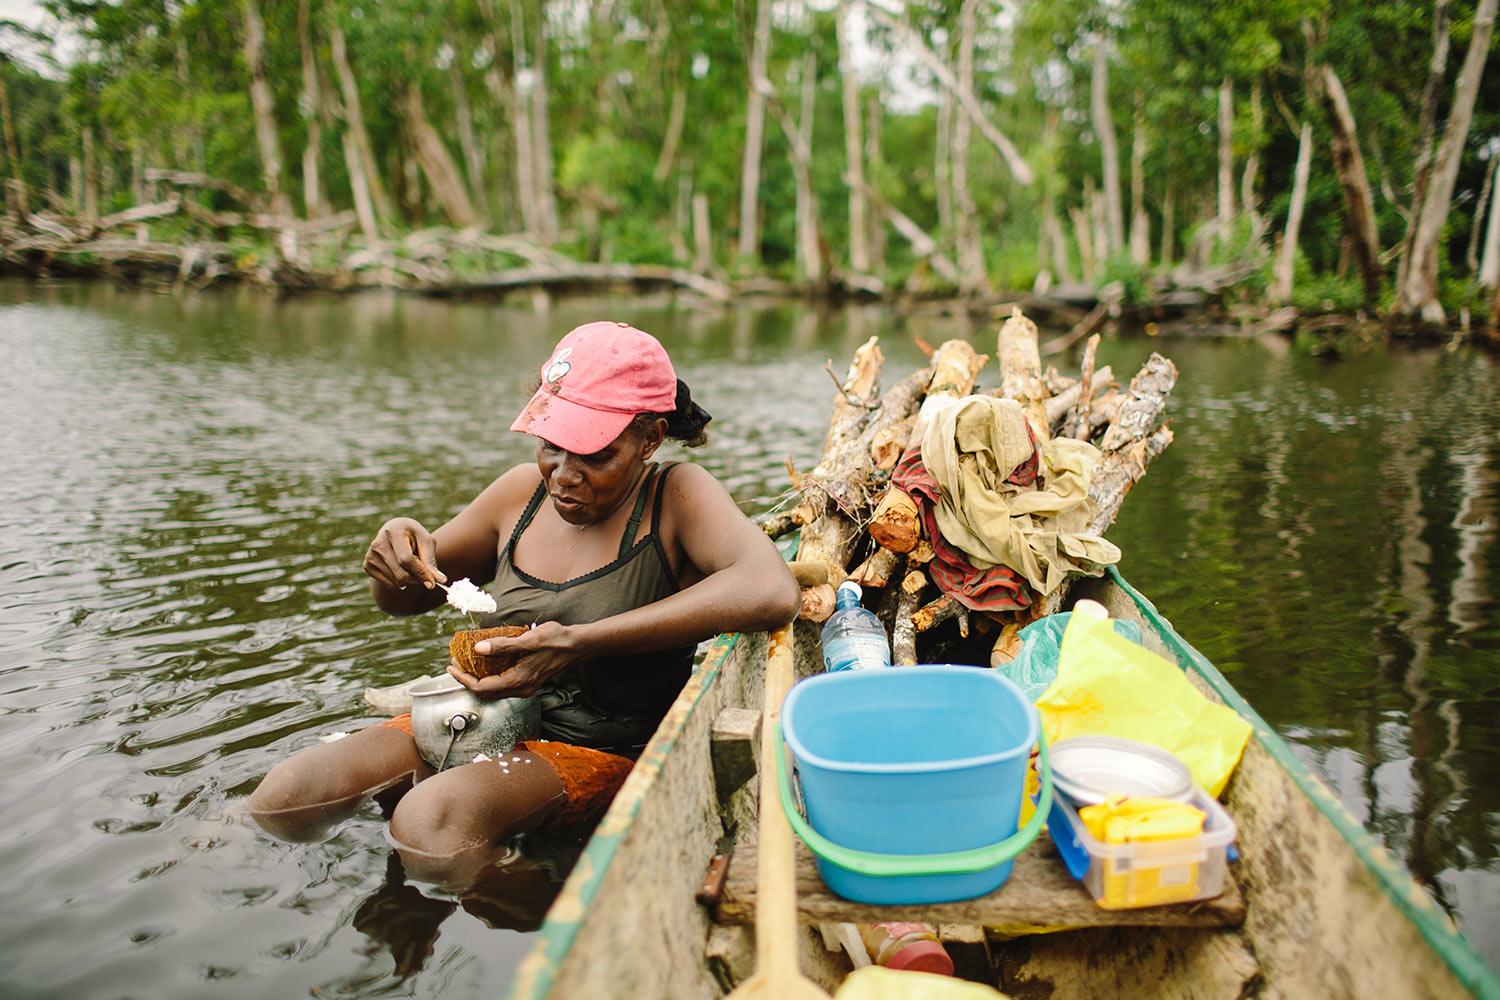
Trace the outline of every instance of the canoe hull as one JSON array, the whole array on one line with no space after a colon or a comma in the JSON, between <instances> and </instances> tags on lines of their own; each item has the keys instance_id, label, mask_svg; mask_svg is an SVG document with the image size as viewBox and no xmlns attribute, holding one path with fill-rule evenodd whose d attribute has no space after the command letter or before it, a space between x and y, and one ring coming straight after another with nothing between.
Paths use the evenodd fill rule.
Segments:
<instances>
[{"instance_id":1,"label":"canoe hull","mask_svg":"<svg viewBox=\"0 0 1500 1000\"><path fill-rule=\"evenodd\" d=\"M1114 617L1136 621L1148 646L1180 665L1203 693L1236 709L1255 729L1224 799L1239 828L1240 860L1230 867L1246 903L1243 926L1226 928L1098 927L988 942L997 964L993 984L1014 997L1464 997L1500 997L1500 984L1429 897L1371 838L1202 656L1182 639L1156 609L1117 574L1079 583L1074 595L1101 601ZM571 874L508 993L514 998L644 996L719 997L753 967L753 937L744 926L719 926L693 896L726 823L738 821L741 841L753 838L756 779L730 795L716 789L709 749L713 725L723 708L759 707L765 651L764 634L720 637L665 719ZM809 926L803 930L802 969L831 989L850 968ZM818 669L816 626L799 622L796 631L799 676ZM922 919L907 907L892 917Z\"/></svg>"}]
</instances>

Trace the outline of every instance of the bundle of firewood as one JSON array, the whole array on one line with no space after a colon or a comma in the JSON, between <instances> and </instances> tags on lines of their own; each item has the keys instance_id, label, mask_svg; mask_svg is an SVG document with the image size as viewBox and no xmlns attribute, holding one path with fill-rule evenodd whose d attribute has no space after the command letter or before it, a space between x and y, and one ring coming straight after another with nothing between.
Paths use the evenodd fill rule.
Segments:
<instances>
[{"instance_id":1,"label":"bundle of firewood","mask_svg":"<svg viewBox=\"0 0 1500 1000\"><path fill-rule=\"evenodd\" d=\"M930 365L904 376L882 393L878 385L883 356L875 337L858 349L835 399L822 459L805 473L787 462L794 489L792 507L763 522L773 538L800 525L802 537L793 570L803 588L802 619L823 622L833 610L835 587L848 578L881 595L872 605L891 631L893 663L917 663L917 637L953 620L959 639L989 644L991 664L1008 661L1020 649L1016 633L1028 622L1061 609L1069 583L1041 596L1032 591L1026 607L1011 611L972 611L956 596L939 591L926 571L935 554L915 501L890 480L910 445L918 447L937 407L976 392L1017 400L1038 444L1063 436L1089 441L1101 451L1087 491L1097 508L1088 530L1101 537L1114 520L1127 493L1173 438L1162 416L1177 373L1171 361L1154 352L1123 388L1108 366L1095 369L1096 334L1087 341L1077 378L1041 367L1036 326L1016 309L1000 328L997 343L999 386L976 390L975 381L990 359L964 340L951 340L930 351Z\"/></svg>"}]
</instances>

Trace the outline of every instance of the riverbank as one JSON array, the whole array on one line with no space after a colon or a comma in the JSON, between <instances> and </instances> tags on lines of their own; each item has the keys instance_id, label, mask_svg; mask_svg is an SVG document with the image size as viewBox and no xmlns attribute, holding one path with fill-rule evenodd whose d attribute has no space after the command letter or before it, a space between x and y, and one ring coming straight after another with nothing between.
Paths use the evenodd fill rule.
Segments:
<instances>
[{"instance_id":1,"label":"riverbank","mask_svg":"<svg viewBox=\"0 0 1500 1000\"><path fill-rule=\"evenodd\" d=\"M1042 343L1043 355L1061 351L1114 323L1179 336L1307 336L1318 350L1339 352L1346 341L1376 342L1391 338L1456 345L1468 341L1500 349L1500 332L1491 324L1474 322L1467 309L1455 310L1453 321L1438 327L1354 310L1267 305L1256 284L1258 268L1243 264L1174 270L1101 285L1036 283L1033 289L962 294L936 275L921 274L897 287L873 275L835 273L813 285L762 276L740 277L664 265L579 261L522 234L495 235L478 229L429 228L374 242L360 235L352 211L311 221L279 219L263 214L214 211L176 192L171 197L92 220L44 213L0 216L0 277L84 279L177 294L228 285L258 287L280 296L314 293L348 294L376 290L455 300L627 295L658 292L691 295L712 306L782 300L887 303L895 312L1003 318L1016 305L1045 328L1067 331ZM176 177L187 191L204 178Z\"/></svg>"}]
</instances>

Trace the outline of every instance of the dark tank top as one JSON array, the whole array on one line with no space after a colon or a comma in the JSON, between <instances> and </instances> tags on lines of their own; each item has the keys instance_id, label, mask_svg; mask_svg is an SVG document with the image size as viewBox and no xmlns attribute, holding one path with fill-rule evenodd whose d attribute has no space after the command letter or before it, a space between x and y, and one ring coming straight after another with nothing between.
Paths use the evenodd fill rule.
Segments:
<instances>
[{"instance_id":1,"label":"dark tank top","mask_svg":"<svg viewBox=\"0 0 1500 1000\"><path fill-rule=\"evenodd\" d=\"M540 580L518 569L514 563L515 546L547 496L545 483L539 484L498 557L496 577L488 589L497 602L497 611L485 617L482 626L553 621L566 625L592 622L656 602L680 590L659 535L665 481L672 466L651 466L644 477L616 559L602 568L563 583ZM542 737L636 757L689 677L696 647L691 645L647 653L603 658L570 666L550 680L539 692L542 708ZM636 538L653 481L657 485L647 536Z\"/></svg>"}]
</instances>

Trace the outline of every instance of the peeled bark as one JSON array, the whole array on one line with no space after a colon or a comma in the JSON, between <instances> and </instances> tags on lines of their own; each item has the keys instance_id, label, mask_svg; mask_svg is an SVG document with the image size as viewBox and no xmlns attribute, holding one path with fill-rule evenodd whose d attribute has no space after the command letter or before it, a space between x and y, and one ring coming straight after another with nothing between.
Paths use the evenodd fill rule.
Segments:
<instances>
[{"instance_id":1,"label":"peeled bark","mask_svg":"<svg viewBox=\"0 0 1500 1000\"><path fill-rule=\"evenodd\" d=\"M452 224L460 228L472 225L477 221L477 216L463 180L451 155L426 116L419 87L414 81L408 87L401 100L401 113L414 144L417 161Z\"/></svg>"},{"instance_id":2,"label":"peeled bark","mask_svg":"<svg viewBox=\"0 0 1500 1000\"><path fill-rule=\"evenodd\" d=\"M738 242L738 255L743 266L755 268L759 260L759 211L758 200L767 93L771 90L766 70L770 37L771 0L756 0L755 30L750 55L750 85L747 103L745 142L743 155Z\"/></svg>"},{"instance_id":3,"label":"peeled bark","mask_svg":"<svg viewBox=\"0 0 1500 1000\"><path fill-rule=\"evenodd\" d=\"M862 274L870 271L870 257L866 221L866 199L862 192L864 177L858 82L852 66L848 25L851 9L847 3L841 3L837 12L836 27L838 45L846 163L846 169L853 182L849 185L848 206L849 222L849 262L852 270Z\"/></svg>"},{"instance_id":4,"label":"peeled bark","mask_svg":"<svg viewBox=\"0 0 1500 1000\"><path fill-rule=\"evenodd\" d=\"M1418 217L1406 284L1398 291L1398 308L1408 316L1420 316L1427 322L1443 322L1444 313L1437 296L1439 241L1448 214L1460 164L1463 145L1467 137L1496 15L1497 0L1481 0L1475 12L1469 48L1454 87L1454 95L1446 127L1434 161L1431 184Z\"/></svg>"},{"instance_id":5,"label":"peeled bark","mask_svg":"<svg viewBox=\"0 0 1500 1000\"><path fill-rule=\"evenodd\" d=\"M1339 78L1330 66L1321 68L1319 87L1332 132L1331 147L1341 187L1344 194L1354 253L1362 278L1366 303L1372 303L1378 298L1381 274L1378 237L1376 230L1373 198L1357 139L1357 132L1351 109Z\"/></svg>"},{"instance_id":6,"label":"peeled bark","mask_svg":"<svg viewBox=\"0 0 1500 1000\"><path fill-rule=\"evenodd\" d=\"M241 0L245 23L245 37L244 48L247 67L251 76L250 87L257 139L271 214L277 216L287 215L286 203L281 187L283 165L275 121L273 100L265 68L265 31L256 0Z\"/></svg>"},{"instance_id":7,"label":"peeled bark","mask_svg":"<svg viewBox=\"0 0 1500 1000\"><path fill-rule=\"evenodd\" d=\"M1294 182L1289 204L1286 228L1283 234L1281 249L1275 264L1270 297L1274 303L1281 304L1290 300L1293 286L1295 260L1310 175L1310 166L1312 139L1312 129L1309 123L1303 122L1300 129L1298 153L1294 174Z\"/></svg>"},{"instance_id":8,"label":"peeled bark","mask_svg":"<svg viewBox=\"0 0 1500 1000\"><path fill-rule=\"evenodd\" d=\"M1123 213L1118 158L1118 146L1108 101L1106 38L1102 36L1095 42L1091 86L1091 105L1094 130L1100 144L1106 217L1107 254L1113 254L1124 247Z\"/></svg>"}]
</instances>

